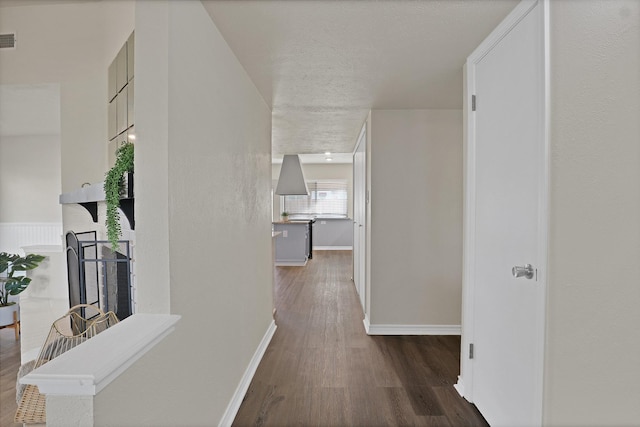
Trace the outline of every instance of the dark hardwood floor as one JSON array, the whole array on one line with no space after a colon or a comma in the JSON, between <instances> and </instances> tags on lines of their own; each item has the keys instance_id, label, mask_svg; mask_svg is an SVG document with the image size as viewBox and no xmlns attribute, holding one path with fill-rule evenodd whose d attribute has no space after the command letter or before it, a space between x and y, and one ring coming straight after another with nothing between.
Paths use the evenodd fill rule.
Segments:
<instances>
[{"instance_id":1,"label":"dark hardwood floor","mask_svg":"<svg viewBox=\"0 0 640 427\"><path fill-rule=\"evenodd\" d=\"M277 330L259 366L234 422L234 426L487 426L487 424L475 407L460 397L453 387L459 373L460 338L455 336L367 336L362 322L363 316L351 277L351 251L317 251L306 267L276 267L275 297Z\"/></svg>"},{"instance_id":2,"label":"dark hardwood floor","mask_svg":"<svg viewBox=\"0 0 640 427\"><path fill-rule=\"evenodd\" d=\"M13 423L14 416L17 408L15 400L16 396L16 378L18 370L20 366L20 341L15 341L14 329L5 328L0 330L0 427L17 427L22 425Z\"/></svg>"},{"instance_id":3,"label":"dark hardwood floor","mask_svg":"<svg viewBox=\"0 0 640 427\"><path fill-rule=\"evenodd\" d=\"M277 267L275 296L277 330L256 373L234 422L236 426L487 426L486 422L473 405L461 398L453 388L459 371L459 336L366 336L362 322L362 313L351 277L351 251L317 251L306 267ZM15 381L20 362L20 345L11 329L0 329L0 427L18 427L13 422L15 411Z\"/></svg>"}]
</instances>

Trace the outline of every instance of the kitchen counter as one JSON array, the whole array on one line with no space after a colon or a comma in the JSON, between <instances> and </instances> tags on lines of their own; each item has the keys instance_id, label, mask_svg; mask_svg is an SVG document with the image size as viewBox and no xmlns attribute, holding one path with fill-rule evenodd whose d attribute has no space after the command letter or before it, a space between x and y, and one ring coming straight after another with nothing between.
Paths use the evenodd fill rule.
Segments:
<instances>
[{"instance_id":1,"label":"kitchen counter","mask_svg":"<svg viewBox=\"0 0 640 427\"><path fill-rule=\"evenodd\" d=\"M273 224L304 224L309 223L310 220L291 220L287 221L274 221Z\"/></svg>"}]
</instances>

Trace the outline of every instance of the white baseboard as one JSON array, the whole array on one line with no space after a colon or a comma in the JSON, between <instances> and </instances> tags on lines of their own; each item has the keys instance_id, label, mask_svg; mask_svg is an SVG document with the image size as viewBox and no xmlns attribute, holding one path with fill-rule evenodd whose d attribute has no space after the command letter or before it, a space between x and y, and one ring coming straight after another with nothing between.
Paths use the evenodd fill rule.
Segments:
<instances>
[{"instance_id":1,"label":"white baseboard","mask_svg":"<svg viewBox=\"0 0 640 427\"><path fill-rule=\"evenodd\" d=\"M353 246L314 246L313 249L314 251L319 250L328 250L326 251L335 250L353 250Z\"/></svg>"},{"instance_id":2,"label":"white baseboard","mask_svg":"<svg viewBox=\"0 0 640 427\"><path fill-rule=\"evenodd\" d=\"M239 409L248 389L259 364L274 334L277 327L273 319L248 365L233 396L226 409L218 425L220 427L224 427L231 426Z\"/></svg>"},{"instance_id":3,"label":"white baseboard","mask_svg":"<svg viewBox=\"0 0 640 427\"><path fill-rule=\"evenodd\" d=\"M459 375L458 378L456 385L455 383L454 386L455 389L461 397L464 397L464 384L462 379Z\"/></svg>"},{"instance_id":4,"label":"white baseboard","mask_svg":"<svg viewBox=\"0 0 640 427\"><path fill-rule=\"evenodd\" d=\"M365 314L365 316L363 320L363 322L367 335L371 335L370 332L370 323L369 318L367 314Z\"/></svg>"},{"instance_id":5,"label":"white baseboard","mask_svg":"<svg viewBox=\"0 0 640 427\"><path fill-rule=\"evenodd\" d=\"M368 323L368 319L365 317L365 328L368 335L461 335L461 329L460 325L413 325L379 324L377 325Z\"/></svg>"}]
</instances>

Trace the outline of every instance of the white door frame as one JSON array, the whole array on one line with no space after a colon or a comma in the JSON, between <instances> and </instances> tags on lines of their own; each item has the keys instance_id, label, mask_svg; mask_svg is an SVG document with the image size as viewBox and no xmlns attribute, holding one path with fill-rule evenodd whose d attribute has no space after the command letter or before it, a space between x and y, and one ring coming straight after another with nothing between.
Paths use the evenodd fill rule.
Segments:
<instances>
[{"instance_id":1,"label":"white door frame","mask_svg":"<svg viewBox=\"0 0 640 427\"><path fill-rule=\"evenodd\" d=\"M353 196L354 200L353 207L353 217L354 222L353 233L353 269L354 267L353 275L354 281L365 316L367 316L366 307L366 275L367 273L366 262L366 204L366 140L367 122L365 122L362 127L352 154L353 156ZM364 176L356 176L356 156L362 143L365 153ZM359 225L358 221L364 216L364 223ZM361 239L362 234L364 234L364 239ZM361 187L356 189L357 184ZM361 200L356 200L357 196ZM361 226L364 230L359 230ZM355 237L358 232L358 238ZM355 205L359 202L359 206ZM359 179L364 177L364 180ZM358 255L358 260L355 259Z\"/></svg>"},{"instance_id":2,"label":"white door frame","mask_svg":"<svg viewBox=\"0 0 640 427\"><path fill-rule=\"evenodd\" d=\"M542 107L544 141L540 167L542 171L539 186L539 229L538 275L540 286L544 287L539 299L535 303L541 316L546 317L546 293L548 255L549 169L549 8L548 0L522 0L494 31L490 34L468 58L465 67L464 107L465 111L465 196L464 201L463 288L461 359L461 373L455 387L461 395L473 403L473 360L469 358L470 343L474 343L474 300L475 284L474 269L476 256L475 251L475 218L476 187L475 182L476 166L475 115L472 111L472 96L475 92L475 67L484 56L503 38L536 6L542 6L542 32L544 51L543 65L544 79L544 101ZM542 423L545 333L545 324L541 322L542 326L536 331L536 349L534 370L538 379L535 386L536 406L539 410L538 424Z\"/></svg>"}]
</instances>

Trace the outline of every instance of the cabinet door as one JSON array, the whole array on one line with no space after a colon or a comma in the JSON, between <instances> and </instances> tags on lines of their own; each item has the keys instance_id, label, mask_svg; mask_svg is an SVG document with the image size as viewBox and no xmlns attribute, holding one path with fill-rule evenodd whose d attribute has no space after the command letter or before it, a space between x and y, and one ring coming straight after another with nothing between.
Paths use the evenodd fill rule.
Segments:
<instances>
[{"instance_id":1,"label":"cabinet door","mask_svg":"<svg viewBox=\"0 0 640 427\"><path fill-rule=\"evenodd\" d=\"M135 44L134 33L132 33L126 43L127 49L127 78L129 82L134 76L134 48Z\"/></svg>"},{"instance_id":2,"label":"cabinet door","mask_svg":"<svg viewBox=\"0 0 640 427\"><path fill-rule=\"evenodd\" d=\"M118 101L114 100L108 104L108 140L112 140L118 135L117 124L117 102Z\"/></svg>"},{"instance_id":3,"label":"cabinet door","mask_svg":"<svg viewBox=\"0 0 640 427\"><path fill-rule=\"evenodd\" d=\"M130 127L134 125L134 80L132 79L128 84L126 89L127 91L127 127Z\"/></svg>"},{"instance_id":4,"label":"cabinet door","mask_svg":"<svg viewBox=\"0 0 640 427\"><path fill-rule=\"evenodd\" d=\"M118 94L115 101L117 104L116 110L117 114L117 133L119 134L125 131L128 127L127 122L127 86Z\"/></svg>"},{"instance_id":5,"label":"cabinet door","mask_svg":"<svg viewBox=\"0 0 640 427\"><path fill-rule=\"evenodd\" d=\"M117 66L116 71L116 77L117 91L120 92L125 85L126 85L128 81L127 76L127 47L126 42L119 52L116 58L116 62Z\"/></svg>"},{"instance_id":6,"label":"cabinet door","mask_svg":"<svg viewBox=\"0 0 640 427\"><path fill-rule=\"evenodd\" d=\"M112 139L108 144L108 168L110 169L114 166L116 158L116 152L119 146L118 141L118 139Z\"/></svg>"},{"instance_id":7,"label":"cabinet door","mask_svg":"<svg viewBox=\"0 0 640 427\"><path fill-rule=\"evenodd\" d=\"M275 224L275 230L283 232L276 240L276 261L280 263L284 262L299 263L296 265L304 265L307 259L307 244L308 228L306 224Z\"/></svg>"},{"instance_id":8,"label":"cabinet door","mask_svg":"<svg viewBox=\"0 0 640 427\"><path fill-rule=\"evenodd\" d=\"M136 137L135 136L135 128L136 127L132 126L127 130L127 136L126 141L129 142L135 142Z\"/></svg>"},{"instance_id":9,"label":"cabinet door","mask_svg":"<svg viewBox=\"0 0 640 427\"><path fill-rule=\"evenodd\" d=\"M118 92L116 80L117 70L117 58L113 60L108 69L108 97L106 101L111 102Z\"/></svg>"}]
</instances>

